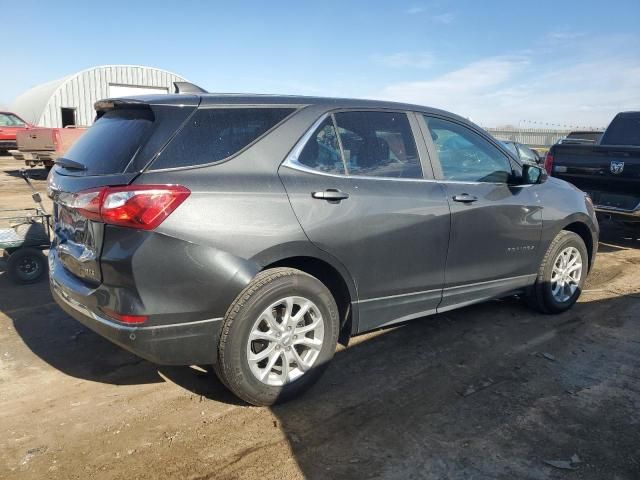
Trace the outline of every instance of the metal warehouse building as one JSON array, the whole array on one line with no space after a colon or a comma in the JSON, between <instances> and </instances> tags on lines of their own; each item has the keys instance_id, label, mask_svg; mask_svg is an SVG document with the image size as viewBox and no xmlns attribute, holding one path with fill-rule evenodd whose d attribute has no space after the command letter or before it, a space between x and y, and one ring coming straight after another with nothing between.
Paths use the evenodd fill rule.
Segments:
<instances>
[{"instance_id":1,"label":"metal warehouse building","mask_svg":"<svg viewBox=\"0 0 640 480\"><path fill-rule=\"evenodd\" d=\"M123 65L110 65L91 68L33 88L18 97L10 109L35 125L46 127L63 127L72 125L85 126L91 125L95 116L94 103L99 100L105 98L141 94L169 93L173 91L173 81L187 81L182 77L170 72L150 67Z\"/></svg>"}]
</instances>

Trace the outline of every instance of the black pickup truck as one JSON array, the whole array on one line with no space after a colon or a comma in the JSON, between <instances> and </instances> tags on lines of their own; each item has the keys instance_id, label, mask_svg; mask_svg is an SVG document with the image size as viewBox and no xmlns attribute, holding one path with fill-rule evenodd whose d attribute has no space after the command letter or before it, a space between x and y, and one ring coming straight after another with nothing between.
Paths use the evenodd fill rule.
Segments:
<instances>
[{"instance_id":1,"label":"black pickup truck","mask_svg":"<svg viewBox=\"0 0 640 480\"><path fill-rule=\"evenodd\" d=\"M545 160L545 168L549 174L567 181L589 194L598 213L640 228L640 112L624 112L616 115L597 144L574 144L562 143L552 146Z\"/></svg>"}]
</instances>

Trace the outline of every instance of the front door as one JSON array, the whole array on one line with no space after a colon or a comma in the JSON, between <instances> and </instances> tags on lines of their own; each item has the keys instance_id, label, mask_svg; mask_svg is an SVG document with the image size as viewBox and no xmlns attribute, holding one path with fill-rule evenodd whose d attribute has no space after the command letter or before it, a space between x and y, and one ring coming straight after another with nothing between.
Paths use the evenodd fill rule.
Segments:
<instances>
[{"instance_id":1,"label":"front door","mask_svg":"<svg viewBox=\"0 0 640 480\"><path fill-rule=\"evenodd\" d=\"M432 152L435 174L445 189L451 212L451 237L448 252L442 303L437 311L442 311L514 291L533 282L535 278L542 223L542 214L536 185L511 185L513 165L505 153L479 132L461 123L432 116L424 116L427 134Z\"/></svg>"},{"instance_id":2,"label":"front door","mask_svg":"<svg viewBox=\"0 0 640 480\"><path fill-rule=\"evenodd\" d=\"M430 171L421 162L414 137L418 128L415 119L402 112L337 112L324 118L283 165L279 171L296 215L310 240L318 247L336 258L346 267L354 279L358 293L359 332L432 313L440 302L449 232L449 208L441 185L423 176L423 170Z\"/></svg>"}]
</instances>

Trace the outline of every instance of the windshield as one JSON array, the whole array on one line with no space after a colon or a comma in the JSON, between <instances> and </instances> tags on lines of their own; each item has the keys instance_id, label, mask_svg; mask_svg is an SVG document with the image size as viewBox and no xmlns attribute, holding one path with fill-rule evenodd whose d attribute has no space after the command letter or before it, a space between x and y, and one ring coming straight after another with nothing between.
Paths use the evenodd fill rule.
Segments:
<instances>
[{"instance_id":1,"label":"windshield","mask_svg":"<svg viewBox=\"0 0 640 480\"><path fill-rule=\"evenodd\" d=\"M0 127L25 127L25 122L15 115L10 113L0 113Z\"/></svg>"}]
</instances>

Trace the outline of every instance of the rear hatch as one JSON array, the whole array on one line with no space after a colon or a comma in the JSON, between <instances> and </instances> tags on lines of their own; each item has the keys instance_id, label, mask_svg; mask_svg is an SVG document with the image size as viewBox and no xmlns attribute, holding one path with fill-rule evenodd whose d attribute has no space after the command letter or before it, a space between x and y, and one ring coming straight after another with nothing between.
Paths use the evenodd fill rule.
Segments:
<instances>
[{"instance_id":1,"label":"rear hatch","mask_svg":"<svg viewBox=\"0 0 640 480\"><path fill-rule=\"evenodd\" d=\"M197 106L198 98L191 96L179 96L179 104L176 98L167 96L163 98L110 100L96 103L97 119L93 126L84 133L64 156L59 158L49 177L49 195L54 202L55 235L52 250L54 254L67 271L89 284L96 285L102 281L99 257L105 233L105 224L90 214L91 204L102 188L128 185L139 175Z\"/></svg>"}]
</instances>

